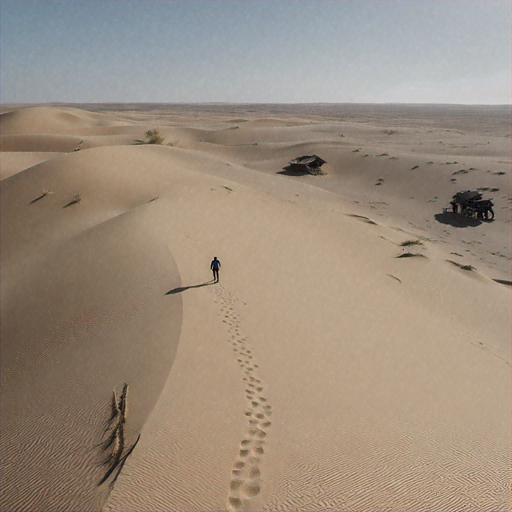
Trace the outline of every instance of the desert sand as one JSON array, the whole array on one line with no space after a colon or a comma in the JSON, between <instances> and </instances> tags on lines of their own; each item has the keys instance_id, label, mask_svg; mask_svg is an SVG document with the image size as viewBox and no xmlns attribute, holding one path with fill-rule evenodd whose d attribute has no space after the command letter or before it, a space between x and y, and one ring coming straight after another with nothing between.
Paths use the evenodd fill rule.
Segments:
<instances>
[{"instance_id":1,"label":"desert sand","mask_svg":"<svg viewBox=\"0 0 512 512\"><path fill-rule=\"evenodd\" d=\"M511 509L511 170L510 107L439 105L67 105L2 105L1 124L1 474L3 511L382 511L507 511ZM455 192L478 189L494 202L495 219L489 222L444 212ZM293 158L314 153L325 160L324 175L294 174L283 170ZM211 283L210 262L215 255L221 260L220 283ZM139 144L153 128L164 137L163 144Z\"/></svg>"}]
</instances>

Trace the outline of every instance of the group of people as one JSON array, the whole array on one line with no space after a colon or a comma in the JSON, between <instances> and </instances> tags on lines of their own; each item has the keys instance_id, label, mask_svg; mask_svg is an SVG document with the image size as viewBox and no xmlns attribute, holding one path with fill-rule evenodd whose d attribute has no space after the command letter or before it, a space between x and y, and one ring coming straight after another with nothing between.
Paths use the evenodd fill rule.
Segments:
<instances>
[{"instance_id":1,"label":"group of people","mask_svg":"<svg viewBox=\"0 0 512 512\"><path fill-rule=\"evenodd\" d=\"M489 220L489 216L491 220L494 219L494 211L492 207L494 205L491 200L475 200L473 201L469 201L460 204L455 201L450 202L452 209L454 213L459 213L459 205L460 207L460 213L465 216L472 217L476 216L479 219Z\"/></svg>"}]
</instances>

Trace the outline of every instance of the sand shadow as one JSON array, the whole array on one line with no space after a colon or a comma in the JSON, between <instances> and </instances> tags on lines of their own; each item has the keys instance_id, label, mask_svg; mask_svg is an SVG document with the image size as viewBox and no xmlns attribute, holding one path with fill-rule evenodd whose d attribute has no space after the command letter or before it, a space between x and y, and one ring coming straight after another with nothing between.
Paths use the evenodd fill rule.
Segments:
<instances>
[{"instance_id":1,"label":"sand shadow","mask_svg":"<svg viewBox=\"0 0 512 512\"><path fill-rule=\"evenodd\" d=\"M367 217L361 215L353 214L344 214L350 217L355 218L363 222L373 225L378 225L378 224Z\"/></svg>"},{"instance_id":2,"label":"sand shadow","mask_svg":"<svg viewBox=\"0 0 512 512\"><path fill-rule=\"evenodd\" d=\"M81 200L78 196L70 202L64 206L63 205L63 209L66 208L73 206L73 205L80 204Z\"/></svg>"},{"instance_id":3,"label":"sand shadow","mask_svg":"<svg viewBox=\"0 0 512 512\"><path fill-rule=\"evenodd\" d=\"M39 196L31 201L30 202L29 204L33 204L45 197L47 196L47 193L43 193L43 194Z\"/></svg>"},{"instance_id":4,"label":"sand shadow","mask_svg":"<svg viewBox=\"0 0 512 512\"><path fill-rule=\"evenodd\" d=\"M169 295L173 294L180 293L189 289L196 288L198 288L211 285L215 283L215 282L216 281L212 280L201 284L183 287L179 287L171 290L165 293L165 295Z\"/></svg>"},{"instance_id":5,"label":"sand shadow","mask_svg":"<svg viewBox=\"0 0 512 512\"><path fill-rule=\"evenodd\" d=\"M298 166L289 165L289 166L283 168L283 170L277 172L277 174L279 174L289 176L304 176L310 174L308 171Z\"/></svg>"},{"instance_id":6,"label":"sand shadow","mask_svg":"<svg viewBox=\"0 0 512 512\"><path fill-rule=\"evenodd\" d=\"M508 286L512 286L512 282L507 280L496 279L492 279L496 282L503 285Z\"/></svg>"},{"instance_id":7,"label":"sand shadow","mask_svg":"<svg viewBox=\"0 0 512 512\"><path fill-rule=\"evenodd\" d=\"M474 227L478 226L482 224L482 219L473 218L451 212L445 212L447 213L436 214L434 217L438 222L460 228L470 227Z\"/></svg>"}]
</instances>

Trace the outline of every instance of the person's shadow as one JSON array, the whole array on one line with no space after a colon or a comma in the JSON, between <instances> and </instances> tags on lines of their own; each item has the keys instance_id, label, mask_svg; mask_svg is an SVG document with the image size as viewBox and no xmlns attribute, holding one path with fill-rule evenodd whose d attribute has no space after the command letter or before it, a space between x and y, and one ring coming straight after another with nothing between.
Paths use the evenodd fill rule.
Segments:
<instances>
[{"instance_id":1,"label":"person's shadow","mask_svg":"<svg viewBox=\"0 0 512 512\"><path fill-rule=\"evenodd\" d=\"M171 290L165 293L165 295L169 295L173 294L180 293L189 289L202 287L214 284L216 280L212 280L201 284L182 287L179 287Z\"/></svg>"}]
</instances>

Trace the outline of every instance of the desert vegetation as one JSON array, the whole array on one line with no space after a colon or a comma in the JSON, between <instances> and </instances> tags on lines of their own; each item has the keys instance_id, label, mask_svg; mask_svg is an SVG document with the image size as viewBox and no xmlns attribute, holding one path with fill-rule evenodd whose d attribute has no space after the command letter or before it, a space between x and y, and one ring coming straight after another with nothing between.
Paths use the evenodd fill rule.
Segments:
<instances>
[{"instance_id":1,"label":"desert vegetation","mask_svg":"<svg viewBox=\"0 0 512 512\"><path fill-rule=\"evenodd\" d=\"M419 240L406 240L400 244L400 246L405 247L415 245L423 245L423 243Z\"/></svg>"},{"instance_id":2,"label":"desert vegetation","mask_svg":"<svg viewBox=\"0 0 512 512\"><path fill-rule=\"evenodd\" d=\"M137 144L143 144L166 145L171 146L175 145L177 141L172 141L165 143L165 137L160 134L159 130L155 128L156 129L146 131L144 140L139 139L134 142Z\"/></svg>"},{"instance_id":3,"label":"desert vegetation","mask_svg":"<svg viewBox=\"0 0 512 512\"><path fill-rule=\"evenodd\" d=\"M404 258L419 257L423 258L426 257L422 254L417 253L405 252L395 257L398 258Z\"/></svg>"},{"instance_id":4,"label":"desert vegetation","mask_svg":"<svg viewBox=\"0 0 512 512\"><path fill-rule=\"evenodd\" d=\"M127 416L127 404L128 384L125 384L121 395L118 399L114 390L111 403L111 414L106 427L106 432L110 432L107 438L102 444L102 451L107 453L102 463L109 468L98 485L102 485L112 474L118 468L110 485L111 489L116 481L127 459L130 455L140 439L140 434L132 446L123 454L125 447L125 435L124 428Z\"/></svg>"},{"instance_id":5,"label":"desert vegetation","mask_svg":"<svg viewBox=\"0 0 512 512\"><path fill-rule=\"evenodd\" d=\"M476 268L471 265L466 265L450 260L446 260L461 269L463 270L470 271L474 271L475 269Z\"/></svg>"},{"instance_id":6,"label":"desert vegetation","mask_svg":"<svg viewBox=\"0 0 512 512\"><path fill-rule=\"evenodd\" d=\"M30 204L32 204L40 200L50 194L53 194L53 192L45 188L43 188L42 191L41 195L40 195L31 201L30 200Z\"/></svg>"},{"instance_id":7,"label":"desert vegetation","mask_svg":"<svg viewBox=\"0 0 512 512\"><path fill-rule=\"evenodd\" d=\"M63 208L65 208L78 204L80 204L82 200L81 194L79 193L74 196L73 200L66 204ZM42 197L44 197L43 195Z\"/></svg>"}]
</instances>

